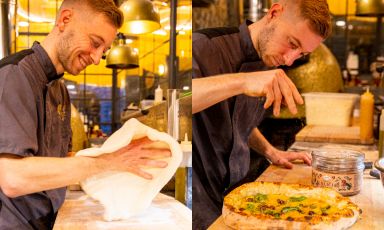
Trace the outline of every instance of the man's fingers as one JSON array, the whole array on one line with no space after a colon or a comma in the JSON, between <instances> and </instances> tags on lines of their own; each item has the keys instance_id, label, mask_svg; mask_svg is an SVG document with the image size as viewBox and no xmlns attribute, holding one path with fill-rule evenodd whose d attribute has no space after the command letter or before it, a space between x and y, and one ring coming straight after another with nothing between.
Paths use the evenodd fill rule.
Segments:
<instances>
[{"instance_id":1,"label":"man's fingers","mask_svg":"<svg viewBox=\"0 0 384 230\"><path fill-rule=\"evenodd\" d=\"M140 160L139 160L138 164L142 166L150 167L163 168L167 167L168 163L164 161L153 160L147 159L142 159Z\"/></svg>"},{"instance_id":2,"label":"man's fingers","mask_svg":"<svg viewBox=\"0 0 384 230\"><path fill-rule=\"evenodd\" d=\"M172 155L171 151L168 149L141 149L143 150L138 150L140 155L143 157L150 158L162 158L171 157Z\"/></svg>"},{"instance_id":3,"label":"man's fingers","mask_svg":"<svg viewBox=\"0 0 384 230\"><path fill-rule=\"evenodd\" d=\"M284 167L288 169L292 169L293 168L293 164L291 162L287 161L285 161L283 165Z\"/></svg>"},{"instance_id":4,"label":"man's fingers","mask_svg":"<svg viewBox=\"0 0 384 230\"><path fill-rule=\"evenodd\" d=\"M292 91L286 80L287 77L283 76L279 78L279 85L281 90L284 97L285 102L287 103L288 109L289 109L291 113L296 114L297 112L296 104L292 95Z\"/></svg>"},{"instance_id":5,"label":"man's fingers","mask_svg":"<svg viewBox=\"0 0 384 230\"><path fill-rule=\"evenodd\" d=\"M273 91L274 90L270 87L268 87L265 89L266 93L265 91L266 97L266 102L264 104L264 108L266 109L270 107L274 101L275 99Z\"/></svg>"},{"instance_id":6,"label":"man's fingers","mask_svg":"<svg viewBox=\"0 0 384 230\"><path fill-rule=\"evenodd\" d=\"M305 163L310 166L312 162L312 159L309 155L308 157L308 153L306 153L302 156L304 157L302 158Z\"/></svg>"},{"instance_id":7,"label":"man's fingers","mask_svg":"<svg viewBox=\"0 0 384 230\"><path fill-rule=\"evenodd\" d=\"M303 160L307 165L311 165L312 159L309 153L307 152L288 152L287 160L291 161L296 160Z\"/></svg>"},{"instance_id":8,"label":"man's fingers","mask_svg":"<svg viewBox=\"0 0 384 230\"><path fill-rule=\"evenodd\" d=\"M142 177L142 178L150 180L153 179L153 176L150 174L144 171L139 168L132 168L128 171L130 172L137 175L138 176Z\"/></svg>"},{"instance_id":9,"label":"man's fingers","mask_svg":"<svg viewBox=\"0 0 384 230\"><path fill-rule=\"evenodd\" d=\"M293 164L286 159L284 158L280 158L276 161L278 162L273 163L279 166L281 166L289 169L293 168Z\"/></svg>"},{"instance_id":10,"label":"man's fingers","mask_svg":"<svg viewBox=\"0 0 384 230\"><path fill-rule=\"evenodd\" d=\"M298 91L295 85L290 78L286 77L287 82L290 88L291 88L292 94L296 102L301 105L305 102L304 101L302 97Z\"/></svg>"},{"instance_id":11,"label":"man's fingers","mask_svg":"<svg viewBox=\"0 0 384 230\"><path fill-rule=\"evenodd\" d=\"M141 149L169 149L169 144L163 141L152 141L152 142L148 144L142 145Z\"/></svg>"},{"instance_id":12,"label":"man's fingers","mask_svg":"<svg viewBox=\"0 0 384 230\"><path fill-rule=\"evenodd\" d=\"M273 85L274 94L275 96L275 100L273 104L273 112L274 116L279 116L280 112L281 103L282 99L282 95L281 94L279 85L278 80L274 80Z\"/></svg>"},{"instance_id":13,"label":"man's fingers","mask_svg":"<svg viewBox=\"0 0 384 230\"><path fill-rule=\"evenodd\" d=\"M148 145L152 143L152 141L147 137L143 137L143 138L132 140L131 141L129 144L123 147L116 151L117 152L125 152L132 149L138 148L140 146L144 145Z\"/></svg>"}]
</instances>

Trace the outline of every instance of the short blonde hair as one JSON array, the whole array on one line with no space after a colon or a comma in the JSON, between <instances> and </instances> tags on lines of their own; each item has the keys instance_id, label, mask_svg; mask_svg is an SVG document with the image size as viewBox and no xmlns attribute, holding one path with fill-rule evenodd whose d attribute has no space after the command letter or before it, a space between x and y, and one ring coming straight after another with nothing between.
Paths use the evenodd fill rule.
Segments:
<instances>
[{"instance_id":1,"label":"short blonde hair","mask_svg":"<svg viewBox=\"0 0 384 230\"><path fill-rule=\"evenodd\" d=\"M310 26L313 31L325 39L332 33L332 28L331 17L328 5L326 0L292 0L298 4L299 12L301 17L309 21Z\"/></svg>"},{"instance_id":2,"label":"short blonde hair","mask_svg":"<svg viewBox=\"0 0 384 230\"><path fill-rule=\"evenodd\" d=\"M119 8L116 5L113 0L64 0L61 6L61 8L65 6L65 7L73 5L74 6L78 4L84 5L88 7L92 10L97 13L100 13L106 17L110 22L112 24L117 28L121 27L123 23L123 14Z\"/></svg>"}]
</instances>

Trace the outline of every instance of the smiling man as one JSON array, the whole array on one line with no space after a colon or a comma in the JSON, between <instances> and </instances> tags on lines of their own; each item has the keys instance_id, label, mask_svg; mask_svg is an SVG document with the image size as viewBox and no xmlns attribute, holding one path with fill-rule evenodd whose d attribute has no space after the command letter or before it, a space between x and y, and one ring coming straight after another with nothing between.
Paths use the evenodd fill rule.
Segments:
<instances>
[{"instance_id":1,"label":"smiling man","mask_svg":"<svg viewBox=\"0 0 384 230\"><path fill-rule=\"evenodd\" d=\"M297 59L312 52L331 33L331 22L328 6L326 0L282 0L273 4L267 14L260 20L254 23L247 21L238 28L215 28L196 31L193 35L193 78L192 82L193 92L192 98L193 128L193 229L206 229L221 213L224 195L236 186L246 175L249 169L250 157L250 148L263 155L274 164L289 168L294 167L290 161L298 159L303 160L306 164L311 164L310 156L303 152L284 152L273 147L263 136L257 128L263 118L266 109L272 106L274 115L279 116L281 104L286 104L288 108L294 115L297 111L296 104L302 104L303 100L294 84L278 66L285 65L291 65Z\"/></svg>"},{"instance_id":2,"label":"smiling man","mask_svg":"<svg viewBox=\"0 0 384 230\"><path fill-rule=\"evenodd\" d=\"M115 152L95 157L65 157L70 148L71 138L70 115L70 102L68 92L64 84L60 79L65 71L75 75L79 73L91 64L98 64L103 53L109 48L115 37L118 29L122 24L123 16L112 0L64 0L57 16L56 23L53 29L41 44L35 42L31 48L14 54L5 58L0 61L0 219L0 230L52 229L57 212L64 200L66 186L77 182L99 173L112 170L127 171L147 179L152 179L151 175L143 171L143 167L165 167L167 163L152 158L170 156L170 152L165 150L142 149L141 147L150 144L149 139L142 139Z\"/></svg>"}]
</instances>

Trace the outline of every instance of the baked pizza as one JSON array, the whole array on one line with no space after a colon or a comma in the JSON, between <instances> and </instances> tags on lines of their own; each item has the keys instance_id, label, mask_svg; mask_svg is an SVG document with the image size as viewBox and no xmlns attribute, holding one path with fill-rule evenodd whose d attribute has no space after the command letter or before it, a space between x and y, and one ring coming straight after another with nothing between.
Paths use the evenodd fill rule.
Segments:
<instances>
[{"instance_id":1,"label":"baked pizza","mask_svg":"<svg viewBox=\"0 0 384 230\"><path fill-rule=\"evenodd\" d=\"M255 182L245 184L231 191L224 199L224 203L222 213L225 225L235 229L333 229L346 229L355 223L359 217L361 210L357 205L351 202L349 198L344 197L332 189L326 188L319 188L296 184L289 184L265 182Z\"/></svg>"}]
</instances>

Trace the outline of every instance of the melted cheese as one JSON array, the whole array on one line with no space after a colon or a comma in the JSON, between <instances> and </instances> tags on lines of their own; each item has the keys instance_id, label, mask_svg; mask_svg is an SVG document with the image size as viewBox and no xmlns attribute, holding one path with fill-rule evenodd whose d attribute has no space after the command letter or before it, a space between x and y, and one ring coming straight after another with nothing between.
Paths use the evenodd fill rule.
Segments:
<instances>
[{"instance_id":1,"label":"melted cheese","mask_svg":"<svg viewBox=\"0 0 384 230\"><path fill-rule=\"evenodd\" d=\"M316 222L322 220L337 219L349 212L343 207L340 208L333 206L324 199L320 197L308 197L303 195L293 196L287 196L283 194L268 194L256 193L258 194L239 197L234 207L238 211L250 215L257 215L260 217L265 216L265 218L270 218L300 221L307 221L311 220Z\"/></svg>"}]
</instances>

